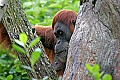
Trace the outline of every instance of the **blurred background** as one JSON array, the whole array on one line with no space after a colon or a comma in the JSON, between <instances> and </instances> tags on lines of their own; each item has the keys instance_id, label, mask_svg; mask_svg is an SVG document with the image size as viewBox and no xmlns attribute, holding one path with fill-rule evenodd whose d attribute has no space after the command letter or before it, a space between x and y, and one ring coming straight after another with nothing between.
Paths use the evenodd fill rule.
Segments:
<instances>
[{"instance_id":1,"label":"blurred background","mask_svg":"<svg viewBox=\"0 0 120 80\"><path fill-rule=\"evenodd\" d=\"M79 5L79 1L81 0L20 0L20 1L22 4L23 8L25 11L29 20L32 25L40 25L47 26L51 25L52 19L53 17L56 13L57 12L60 10L65 9L73 10L77 12L78 12Z\"/></svg>"}]
</instances>

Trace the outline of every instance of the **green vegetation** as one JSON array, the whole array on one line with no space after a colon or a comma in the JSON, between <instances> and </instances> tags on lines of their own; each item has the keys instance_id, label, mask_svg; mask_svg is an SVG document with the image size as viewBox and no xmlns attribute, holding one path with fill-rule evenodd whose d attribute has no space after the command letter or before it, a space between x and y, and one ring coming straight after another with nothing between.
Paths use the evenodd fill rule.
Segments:
<instances>
[{"instance_id":1,"label":"green vegetation","mask_svg":"<svg viewBox=\"0 0 120 80\"><path fill-rule=\"evenodd\" d=\"M27 15L29 22L30 20L31 25L42 25L46 26L47 25L51 25L54 14L60 10L65 9L73 10L77 12L78 12L79 2L79 0L20 0L20 1L22 4L23 8ZM0 48L0 80L29 80L29 79L26 72L23 68L23 64L22 66L21 63L15 55L11 53L12 52L8 50L4 50ZM33 66L40 56L41 49L36 49L30 56L27 52L27 51L29 48L34 46L39 40L39 38L37 38L30 43L28 48L25 45L27 40L27 36L25 34L21 34L19 40L15 40L15 42L22 46L22 48L18 46L15 44L13 44L14 49L17 50L17 51L27 55L29 58L31 62L31 66ZM103 73L99 73L100 69L98 65L94 65L93 67L88 64L86 64L86 67L90 73L90 76L94 77L95 80L100 80L100 78ZM102 77L102 80L112 80L110 75L106 74ZM26 69L30 69L34 72L34 69L32 67L30 68L27 65ZM37 55L39 57L33 57ZM25 65L24 66L25 68Z\"/></svg>"},{"instance_id":2,"label":"green vegetation","mask_svg":"<svg viewBox=\"0 0 120 80\"><path fill-rule=\"evenodd\" d=\"M77 12L78 12L79 2L79 0L20 0L23 5L23 7L31 24L34 25L42 25L46 26L47 24L47 26L51 25L52 19L55 14L60 10L65 9L73 10Z\"/></svg>"},{"instance_id":3,"label":"green vegetation","mask_svg":"<svg viewBox=\"0 0 120 80\"><path fill-rule=\"evenodd\" d=\"M79 4L79 0L20 0L20 1L22 4L23 8L27 15L29 22L30 20L31 25L37 25L35 24L42 25L51 25L52 19L54 15L57 12L62 9L66 9L73 10L77 12L78 10ZM22 68L24 67L15 55L10 52L10 51L5 49L4 51L1 47L0 49L0 80L29 80L27 76L27 74L25 70ZM37 60L37 58L33 59L36 54L36 51L31 57L30 55L32 65L34 65L34 64ZM25 39L25 41L21 39L20 42L21 40L24 44L26 41ZM34 44L30 44L32 48L32 46ZM26 51L22 50L23 53ZM25 37L24 33L23 36ZM17 39L16 42L17 40L19 44L19 42ZM38 50L40 49L35 49Z\"/></svg>"},{"instance_id":4,"label":"green vegetation","mask_svg":"<svg viewBox=\"0 0 120 80\"><path fill-rule=\"evenodd\" d=\"M40 48L36 48L35 51L34 50L30 56L28 49L29 51L29 48L31 48L37 44L40 40L40 37L35 38L33 41L31 41L29 45L28 44L28 48L26 45L28 38L28 37L25 33L21 33L19 36L19 40L15 39L14 42L16 43L12 44L13 49L20 53L25 54L29 59L31 63L31 67L29 66L24 65L24 68L31 70L33 73L36 73L34 69L34 65L36 62L40 57L41 53L41 49ZM37 78L37 75L36 76Z\"/></svg>"},{"instance_id":5,"label":"green vegetation","mask_svg":"<svg viewBox=\"0 0 120 80\"><path fill-rule=\"evenodd\" d=\"M27 76L27 74L25 70L23 68L20 62L14 54L12 54L10 50L3 50L0 46L0 80L29 80Z\"/></svg>"},{"instance_id":6,"label":"green vegetation","mask_svg":"<svg viewBox=\"0 0 120 80\"><path fill-rule=\"evenodd\" d=\"M94 78L95 80L112 80L112 76L108 74L104 74L104 72L102 72L100 73L100 66L98 64L95 64L92 66L90 64L86 64L86 67L89 72L89 75ZM104 74L104 75L103 74Z\"/></svg>"}]
</instances>

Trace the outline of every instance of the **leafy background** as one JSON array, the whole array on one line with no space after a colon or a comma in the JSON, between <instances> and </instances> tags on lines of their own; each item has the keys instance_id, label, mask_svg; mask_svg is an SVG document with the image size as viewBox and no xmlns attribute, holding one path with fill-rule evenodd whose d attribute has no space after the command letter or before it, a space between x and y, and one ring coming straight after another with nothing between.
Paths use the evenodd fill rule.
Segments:
<instances>
[{"instance_id":1,"label":"leafy background","mask_svg":"<svg viewBox=\"0 0 120 80\"><path fill-rule=\"evenodd\" d=\"M29 0L20 0L23 5L23 7L31 24L34 25L42 25L46 26L47 24L47 26L51 25L52 19L53 17L56 13L57 12L60 10L65 9L73 10L77 12L78 12L79 2L79 0L31 0L33 1Z\"/></svg>"},{"instance_id":2,"label":"leafy background","mask_svg":"<svg viewBox=\"0 0 120 80\"><path fill-rule=\"evenodd\" d=\"M24 10L27 15L29 22L30 20L31 25L40 25L47 26L51 25L52 19L55 14L60 10L65 9L73 10L77 12L78 12L79 4L79 0L20 0L21 3ZM0 80L29 80L27 76L26 72L23 68L20 62L16 56L10 51L12 50L7 49L3 49L1 45L0 46Z\"/></svg>"}]
</instances>

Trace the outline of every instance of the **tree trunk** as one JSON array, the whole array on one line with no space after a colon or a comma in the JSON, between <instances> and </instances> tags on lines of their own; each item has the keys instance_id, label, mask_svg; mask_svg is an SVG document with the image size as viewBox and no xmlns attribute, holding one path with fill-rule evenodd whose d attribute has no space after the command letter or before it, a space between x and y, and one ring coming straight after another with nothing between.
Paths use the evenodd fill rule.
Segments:
<instances>
[{"instance_id":1,"label":"tree trunk","mask_svg":"<svg viewBox=\"0 0 120 80\"><path fill-rule=\"evenodd\" d=\"M32 33L32 28L26 17L26 16L22 8L21 7L19 0L9 0L7 5L6 6L6 11L3 16L2 19L2 23L3 21L4 26L6 29L11 41L12 41L12 43L14 42L13 39L18 39L19 34L24 32L25 33L27 34L29 38L28 40L28 44L35 38L37 37L36 33ZM30 55L34 50L34 49L38 47L42 49L42 53L40 58L36 63L34 67L36 72L34 73L29 70L27 70L28 76L31 78L35 78L39 79L44 77L47 76L50 78L55 80L56 78L57 80L57 77L55 73L56 73L52 66L51 66L50 62L47 57L44 50L42 45L40 41L36 46L35 44L35 47L30 49L29 51ZM27 56L23 55L24 54L17 53L17 55L20 60L23 64L23 65L30 66L30 61Z\"/></svg>"},{"instance_id":2,"label":"tree trunk","mask_svg":"<svg viewBox=\"0 0 120 80\"><path fill-rule=\"evenodd\" d=\"M85 67L86 62L87 63L94 64L99 64L101 68L101 71L105 71L105 73L111 74L113 78L113 80L119 80L120 78L120 58L119 60L120 54L120 0L80 0L80 6L78 16L76 22L76 26L70 42L66 67L63 78L63 80L87 80L92 79L92 78L88 76L88 72Z\"/></svg>"}]
</instances>

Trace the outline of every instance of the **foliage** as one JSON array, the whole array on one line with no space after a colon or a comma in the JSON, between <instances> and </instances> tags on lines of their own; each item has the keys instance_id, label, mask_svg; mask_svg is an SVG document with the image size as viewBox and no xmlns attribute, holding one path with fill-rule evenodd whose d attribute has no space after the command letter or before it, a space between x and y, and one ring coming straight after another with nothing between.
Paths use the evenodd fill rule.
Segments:
<instances>
[{"instance_id":1,"label":"foliage","mask_svg":"<svg viewBox=\"0 0 120 80\"><path fill-rule=\"evenodd\" d=\"M100 66L98 64L95 64L92 66L90 64L86 64L86 67L90 74L89 74L91 77L94 77L95 80L112 80L112 78L111 75L108 74L104 74L104 72L102 72L100 73ZM103 74L104 74L104 75Z\"/></svg>"},{"instance_id":2,"label":"foliage","mask_svg":"<svg viewBox=\"0 0 120 80\"><path fill-rule=\"evenodd\" d=\"M77 12L78 12L79 2L81 0L20 0L22 4L23 8L27 15L28 19L32 25L47 25L51 25L52 19L55 13L56 14L59 10L66 9L73 10ZM10 51L6 50L2 50L0 47L0 80L29 80L26 72L23 68L24 66L24 68L32 70L34 73L34 68L28 67L30 66L21 65L20 61L18 59L15 55L10 53ZM35 45L39 40L39 38L37 38L30 43L28 47L25 46L25 45L27 41L28 40L26 35L23 33L22 33L19 38L20 38L19 40L15 40L16 43L20 45L20 46L13 44L14 49L21 53L26 54L29 58L31 62L31 66L35 66L34 65L38 59L39 59L41 50L38 48L33 52L31 56L27 53L27 50ZM96 64L93 66L88 65L90 64L86 64L86 68L88 69L89 73L90 76L94 77L95 80L112 80L112 79L111 75L107 74L103 75L103 71L101 74L100 71L100 67ZM48 77L46 77L42 80L44 80L48 79ZM37 56L39 57L34 57ZM9 53L11 54L8 54Z\"/></svg>"},{"instance_id":3,"label":"foliage","mask_svg":"<svg viewBox=\"0 0 120 80\"><path fill-rule=\"evenodd\" d=\"M27 76L27 75L26 71L22 68L22 66L20 62L16 56L14 54L10 53L11 51L7 49L4 50L0 48L0 80L29 80ZM9 55L8 53L9 51Z\"/></svg>"},{"instance_id":4,"label":"foliage","mask_svg":"<svg viewBox=\"0 0 120 80\"><path fill-rule=\"evenodd\" d=\"M52 19L54 15L57 12L62 9L68 9L73 10L77 12L78 12L79 2L79 0L20 0L22 4L23 8L27 15L28 19L32 25L37 25L35 24L42 25L51 25ZM21 65L21 63L18 59L14 54L11 54L11 52L7 50L2 50L0 47L0 80L28 80L27 74L26 73L24 69L23 70L23 66L25 68L31 69L30 68L24 65ZM19 46L15 45L13 46L17 48L18 52L20 52L24 54L26 54L26 51L21 47L20 46L23 46L24 48L26 47L25 44L27 40L27 39L26 35L22 34L21 35L23 38L20 37L20 40L15 40L15 42L20 44L21 45ZM34 59L34 56L37 55L36 53L40 51L40 49L36 49L34 53L33 51L33 55L29 56L31 55L27 54L30 58L32 64L30 65L34 65L37 60L38 57ZM34 41L30 44L29 48L34 46L34 44L39 40L37 37L38 40Z\"/></svg>"},{"instance_id":5,"label":"foliage","mask_svg":"<svg viewBox=\"0 0 120 80\"><path fill-rule=\"evenodd\" d=\"M73 10L77 12L78 12L79 2L81 0L20 0L23 6L23 8L25 11L27 15L28 19L32 25L38 24L36 25L42 25L46 26L47 24L47 26L51 25L53 16L57 13L55 12L61 11L59 10L66 9Z\"/></svg>"},{"instance_id":6,"label":"foliage","mask_svg":"<svg viewBox=\"0 0 120 80\"><path fill-rule=\"evenodd\" d=\"M40 48L36 48L35 51L31 52L33 53L31 54L30 55L28 50L33 47L40 41L40 37L35 38L34 40L29 43L31 44L27 44L28 38L28 37L25 33L21 33L19 36L19 40L15 39L14 42L16 43L12 44L13 49L20 53L27 55L27 56L29 59L31 63L31 66L28 66L24 65L24 68L31 70L32 72L36 73L34 69L34 65L40 57L41 53L41 49ZM27 45L28 45L28 46L27 47ZM36 76L37 76L37 75L36 74Z\"/></svg>"}]
</instances>

